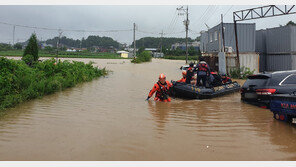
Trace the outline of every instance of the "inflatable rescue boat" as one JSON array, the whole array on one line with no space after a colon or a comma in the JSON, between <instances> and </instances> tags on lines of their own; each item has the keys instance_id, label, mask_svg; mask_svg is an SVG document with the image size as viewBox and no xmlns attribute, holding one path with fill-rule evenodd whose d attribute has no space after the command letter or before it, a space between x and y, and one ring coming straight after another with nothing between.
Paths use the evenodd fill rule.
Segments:
<instances>
[{"instance_id":1,"label":"inflatable rescue boat","mask_svg":"<svg viewBox=\"0 0 296 167\"><path fill-rule=\"evenodd\" d=\"M236 82L234 82L230 83L215 87L209 88L201 87L197 87L193 85L179 82L173 81L172 82L173 86L171 87L170 92L172 97L176 97L190 99L205 99L212 98L235 92L239 91L240 89L240 85Z\"/></svg>"}]
</instances>

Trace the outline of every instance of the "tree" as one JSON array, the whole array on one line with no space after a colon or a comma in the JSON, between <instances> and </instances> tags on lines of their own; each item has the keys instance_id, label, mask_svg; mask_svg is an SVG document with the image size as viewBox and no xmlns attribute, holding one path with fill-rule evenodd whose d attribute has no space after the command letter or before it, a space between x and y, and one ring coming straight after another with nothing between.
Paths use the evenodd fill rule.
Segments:
<instances>
[{"instance_id":1,"label":"tree","mask_svg":"<svg viewBox=\"0 0 296 167\"><path fill-rule=\"evenodd\" d=\"M295 26L296 25L293 21L289 21L286 25L291 25Z\"/></svg>"},{"instance_id":2,"label":"tree","mask_svg":"<svg viewBox=\"0 0 296 167\"><path fill-rule=\"evenodd\" d=\"M32 55L33 57L33 61L38 61L39 58L38 53L38 47L36 34L33 33L30 38L28 44L25 49L23 56L24 58L27 55Z\"/></svg>"},{"instance_id":3,"label":"tree","mask_svg":"<svg viewBox=\"0 0 296 167\"><path fill-rule=\"evenodd\" d=\"M13 47L18 50L21 50L22 49L22 45L20 43L16 43Z\"/></svg>"},{"instance_id":4,"label":"tree","mask_svg":"<svg viewBox=\"0 0 296 167\"><path fill-rule=\"evenodd\" d=\"M189 56L192 56L197 55L197 52L193 46L191 46L188 48L188 52Z\"/></svg>"},{"instance_id":5,"label":"tree","mask_svg":"<svg viewBox=\"0 0 296 167\"><path fill-rule=\"evenodd\" d=\"M55 50L50 46L46 46L44 49L44 51L49 52L53 52Z\"/></svg>"}]
</instances>

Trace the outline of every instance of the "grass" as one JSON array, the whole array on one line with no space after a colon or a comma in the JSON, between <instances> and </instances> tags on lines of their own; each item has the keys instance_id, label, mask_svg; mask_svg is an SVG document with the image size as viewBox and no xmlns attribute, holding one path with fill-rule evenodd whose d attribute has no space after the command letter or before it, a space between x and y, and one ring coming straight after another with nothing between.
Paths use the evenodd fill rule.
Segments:
<instances>
[{"instance_id":1,"label":"grass","mask_svg":"<svg viewBox=\"0 0 296 167\"><path fill-rule=\"evenodd\" d=\"M75 86L76 84L93 80L93 79L107 74L107 71L103 68L104 69L99 69L93 66L91 62L87 64L80 62L74 61L71 63L68 61L59 61L57 62L53 59L46 60L42 62L37 62L31 68L21 60L13 60L1 57L0 62L0 111L2 111L9 107L13 107L21 102L36 98L43 97L44 95L51 94L58 91L71 87Z\"/></svg>"},{"instance_id":2,"label":"grass","mask_svg":"<svg viewBox=\"0 0 296 167\"><path fill-rule=\"evenodd\" d=\"M106 59L125 59L127 58L123 58L119 55L115 53L111 53L103 52L99 53L81 52L70 52L60 51L58 57L61 58L87 58ZM0 56L7 56L5 57L11 56L16 57L20 57L23 55L23 51L21 50L12 50L10 51L0 51ZM41 50L40 52L39 50L39 57L56 57L56 54L47 52Z\"/></svg>"},{"instance_id":3,"label":"grass","mask_svg":"<svg viewBox=\"0 0 296 167\"><path fill-rule=\"evenodd\" d=\"M164 59L179 60L186 60L186 56L176 56L166 55L165 54ZM199 56L188 56L188 60L198 60Z\"/></svg>"}]
</instances>

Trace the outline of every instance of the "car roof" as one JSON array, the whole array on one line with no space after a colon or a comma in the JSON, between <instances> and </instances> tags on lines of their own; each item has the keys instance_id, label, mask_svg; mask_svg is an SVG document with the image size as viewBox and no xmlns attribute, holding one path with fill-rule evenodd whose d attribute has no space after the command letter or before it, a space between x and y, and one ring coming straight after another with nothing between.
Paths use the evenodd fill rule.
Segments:
<instances>
[{"instance_id":1,"label":"car roof","mask_svg":"<svg viewBox=\"0 0 296 167\"><path fill-rule=\"evenodd\" d=\"M288 71L283 71L269 72L262 73L251 75L254 76L260 76L273 77L282 76L286 76L292 74L296 74L296 70L290 70Z\"/></svg>"}]
</instances>

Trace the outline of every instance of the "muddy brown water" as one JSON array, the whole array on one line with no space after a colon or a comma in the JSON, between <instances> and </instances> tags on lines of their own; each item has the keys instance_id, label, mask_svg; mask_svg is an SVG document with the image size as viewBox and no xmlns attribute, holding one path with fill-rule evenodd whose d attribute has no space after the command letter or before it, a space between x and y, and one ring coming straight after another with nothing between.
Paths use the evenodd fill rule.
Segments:
<instances>
[{"instance_id":1,"label":"muddy brown water","mask_svg":"<svg viewBox=\"0 0 296 167\"><path fill-rule=\"evenodd\" d=\"M162 72L166 74L168 80L181 78L181 71L178 69L185 61L163 60L154 59L152 63L138 64L132 64L127 60L78 59L74 59L86 62L93 61L100 67L105 67L113 71L110 75L42 98L23 103L14 108L8 109L6 115L0 119L0 160L296 160L296 131L294 126L274 120L271 111L240 102L239 92L210 100L191 100L173 99L171 103L166 103L150 101L144 101L149 91L157 80L158 75Z\"/></svg>"}]
</instances>

